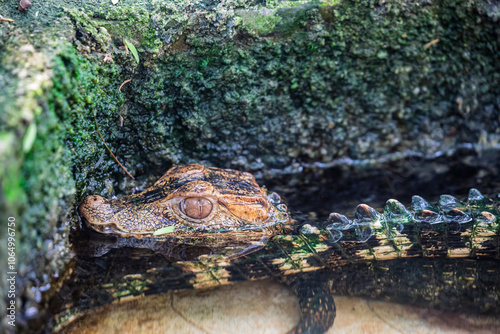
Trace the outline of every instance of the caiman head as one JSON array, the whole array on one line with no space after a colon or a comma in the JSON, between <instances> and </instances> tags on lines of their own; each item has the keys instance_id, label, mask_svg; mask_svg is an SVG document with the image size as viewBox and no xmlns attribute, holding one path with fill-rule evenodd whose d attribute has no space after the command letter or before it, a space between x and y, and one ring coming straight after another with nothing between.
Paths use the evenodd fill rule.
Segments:
<instances>
[{"instance_id":1,"label":"caiman head","mask_svg":"<svg viewBox=\"0 0 500 334\"><path fill-rule=\"evenodd\" d=\"M212 232L261 230L277 224L286 223L289 219L286 207L275 192L267 194L265 189L258 186L252 174L228 169L210 168L195 164L172 167L151 187L140 193L117 199L106 199L97 195L92 195L85 198L77 210L88 227L98 232L129 237L153 236L169 234L173 236L191 231L202 232Z\"/></svg>"}]
</instances>

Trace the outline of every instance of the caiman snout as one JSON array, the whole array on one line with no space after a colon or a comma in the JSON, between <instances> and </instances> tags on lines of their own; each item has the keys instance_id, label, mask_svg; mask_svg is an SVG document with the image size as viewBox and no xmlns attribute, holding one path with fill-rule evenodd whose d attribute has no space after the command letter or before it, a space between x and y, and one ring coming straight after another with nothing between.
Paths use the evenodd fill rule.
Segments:
<instances>
[{"instance_id":1,"label":"caiman snout","mask_svg":"<svg viewBox=\"0 0 500 334\"><path fill-rule=\"evenodd\" d=\"M85 220L88 225L101 224L106 224L106 221L112 218L114 211L109 203L107 199L97 195L90 195L85 198L82 202L78 209L80 216Z\"/></svg>"},{"instance_id":2,"label":"caiman snout","mask_svg":"<svg viewBox=\"0 0 500 334\"><path fill-rule=\"evenodd\" d=\"M87 205L97 207L101 205L106 202L106 199L98 195L89 195L91 196L87 196L83 201L80 207L83 205Z\"/></svg>"}]
</instances>

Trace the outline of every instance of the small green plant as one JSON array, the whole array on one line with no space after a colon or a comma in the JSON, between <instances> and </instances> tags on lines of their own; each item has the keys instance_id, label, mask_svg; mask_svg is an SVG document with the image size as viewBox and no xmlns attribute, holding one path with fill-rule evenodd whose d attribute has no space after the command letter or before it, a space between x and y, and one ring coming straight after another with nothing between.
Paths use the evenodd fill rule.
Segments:
<instances>
[{"instance_id":1,"label":"small green plant","mask_svg":"<svg viewBox=\"0 0 500 334\"><path fill-rule=\"evenodd\" d=\"M137 50L133 44L125 39L124 38L124 43L131 52L133 55L137 63L138 65L139 63L139 56Z\"/></svg>"},{"instance_id":2,"label":"small green plant","mask_svg":"<svg viewBox=\"0 0 500 334\"><path fill-rule=\"evenodd\" d=\"M24 153L28 153L31 149L35 140L37 132L37 127L35 121L32 121L27 130L23 139L22 148Z\"/></svg>"},{"instance_id":3,"label":"small green plant","mask_svg":"<svg viewBox=\"0 0 500 334\"><path fill-rule=\"evenodd\" d=\"M168 227L161 228L157 230L153 233L154 236L166 234L174 232L175 228L174 226L166 226Z\"/></svg>"}]
</instances>

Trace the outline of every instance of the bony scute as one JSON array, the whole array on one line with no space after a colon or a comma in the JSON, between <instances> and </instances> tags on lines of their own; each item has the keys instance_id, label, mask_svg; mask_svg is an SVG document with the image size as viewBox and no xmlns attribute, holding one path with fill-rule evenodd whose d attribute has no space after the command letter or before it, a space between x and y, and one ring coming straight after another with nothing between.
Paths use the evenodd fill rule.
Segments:
<instances>
[{"instance_id":1,"label":"bony scute","mask_svg":"<svg viewBox=\"0 0 500 334\"><path fill-rule=\"evenodd\" d=\"M462 232L466 224L484 224L491 229L497 230L500 215L498 201L493 199L488 199L476 189L471 189L466 202L462 202L450 195L441 195L437 205L432 205L420 196L413 196L409 210L399 201L391 199L386 202L383 214L365 204L360 204L357 208L354 218L350 219L344 215L337 213L330 213L326 228L330 234L330 242L349 241L366 242L374 235L390 239L403 233L405 228L410 226L431 232L438 229L443 224L447 225L446 232L454 234Z\"/></svg>"}]
</instances>

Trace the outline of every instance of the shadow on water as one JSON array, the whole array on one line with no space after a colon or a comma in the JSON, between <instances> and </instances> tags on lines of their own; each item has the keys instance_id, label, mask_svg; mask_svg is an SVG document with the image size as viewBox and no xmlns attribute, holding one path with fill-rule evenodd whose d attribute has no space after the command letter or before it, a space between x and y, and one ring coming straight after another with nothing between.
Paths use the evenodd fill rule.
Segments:
<instances>
[{"instance_id":1,"label":"shadow on water","mask_svg":"<svg viewBox=\"0 0 500 334\"><path fill-rule=\"evenodd\" d=\"M466 198L470 188L476 188L484 194L493 194L498 193L500 186L500 154L496 151L485 151L478 153L469 149L464 149L453 155L443 155L433 159L424 159L417 157L411 157L384 164L378 164L372 161L372 166L343 165L325 169L311 167L303 169L299 177L292 175L280 175L264 181L267 187L281 194L288 200L289 207L304 213L314 212L317 217L327 217L331 211L352 214L356 206L362 202L376 208L382 208L388 199L393 198L398 200L405 204L410 204L412 195L418 195L431 202L437 202L441 194L449 194L461 199Z\"/></svg>"}]
</instances>

